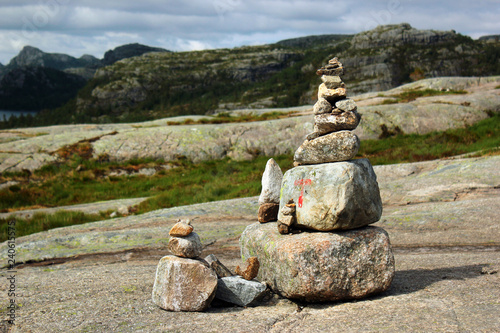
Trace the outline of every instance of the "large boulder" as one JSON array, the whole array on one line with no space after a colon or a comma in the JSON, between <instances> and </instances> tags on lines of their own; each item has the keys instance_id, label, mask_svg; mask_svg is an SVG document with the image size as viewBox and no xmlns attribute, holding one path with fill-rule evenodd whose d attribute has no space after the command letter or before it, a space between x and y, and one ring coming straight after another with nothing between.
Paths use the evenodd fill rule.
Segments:
<instances>
[{"instance_id":1,"label":"large boulder","mask_svg":"<svg viewBox=\"0 0 500 333\"><path fill-rule=\"evenodd\" d=\"M275 292L284 297L311 302L333 301L347 299L358 299L388 290L394 276L394 258L390 245L388 234L382 228L374 227L367 227L354 230L338 232L305 232L297 234L282 235L278 232L276 223L269 223L265 224L255 223L246 228L240 239L241 252L243 259L253 256L257 256L260 262L260 267L258 279L269 286Z\"/></svg>"},{"instance_id":2,"label":"large boulder","mask_svg":"<svg viewBox=\"0 0 500 333\"><path fill-rule=\"evenodd\" d=\"M296 218L295 227L324 231L352 229L365 226L378 221L382 213L382 202L376 176L368 159L359 159L346 162L342 162L300 166L290 169L285 173L282 184L280 207L284 207L292 198L296 205ZM280 209L278 216L279 221L285 217Z\"/></svg>"},{"instance_id":3,"label":"large boulder","mask_svg":"<svg viewBox=\"0 0 500 333\"><path fill-rule=\"evenodd\" d=\"M202 311L208 308L215 295L218 283L216 274L204 261L177 257L173 256L165 256L158 263L152 295L152 299L154 303L165 310L174 311Z\"/></svg>"}]
</instances>

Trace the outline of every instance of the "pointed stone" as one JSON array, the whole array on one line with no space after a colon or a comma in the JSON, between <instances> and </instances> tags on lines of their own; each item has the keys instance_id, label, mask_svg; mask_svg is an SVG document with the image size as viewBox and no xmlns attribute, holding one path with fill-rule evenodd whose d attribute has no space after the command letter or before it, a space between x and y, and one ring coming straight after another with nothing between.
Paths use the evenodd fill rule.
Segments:
<instances>
[{"instance_id":1,"label":"pointed stone","mask_svg":"<svg viewBox=\"0 0 500 333\"><path fill-rule=\"evenodd\" d=\"M259 269L260 266L259 261L257 257L249 257L245 262L242 266L243 267L237 266L235 272L235 273L240 276L246 280L252 280L257 276Z\"/></svg>"},{"instance_id":2,"label":"pointed stone","mask_svg":"<svg viewBox=\"0 0 500 333\"><path fill-rule=\"evenodd\" d=\"M283 175L281 169L274 159L271 158L267 163L265 170L262 177L262 190L258 201L259 205L267 203L279 203L279 199L282 179Z\"/></svg>"},{"instance_id":3,"label":"pointed stone","mask_svg":"<svg viewBox=\"0 0 500 333\"><path fill-rule=\"evenodd\" d=\"M248 306L257 301L263 295L267 288L266 285L256 281L249 281L237 276L220 278L218 281L218 285L215 297L224 301L241 306Z\"/></svg>"},{"instance_id":4,"label":"pointed stone","mask_svg":"<svg viewBox=\"0 0 500 333\"><path fill-rule=\"evenodd\" d=\"M313 107L313 111L315 115L323 114L327 113L331 113L331 112L333 108L332 104L329 103L326 99L322 98L318 100Z\"/></svg>"},{"instance_id":5,"label":"pointed stone","mask_svg":"<svg viewBox=\"0 0 500 333\"><path fill-rule=\"evenodd\" d=\"M194 258L199 257L202 251L202 244L197 232L193 232L186 237L171 237L168 245L168 249L175 255L180 257L189 258Z\"/></svg>"},{"instance_id":6,"label":"pointed stone","mask_svg":"<svg viewBox=\"0 0 500 333\"><path fill-rule=\"evenodd\" d=\"M359 149L360 143L359 139L352 131L340 131L325 135L309 141L305 141L296 151L294 157L294 161L299 165L328 163L332 162L347 161L353 159L356 155Z\"/></svg>"}]
</instances>

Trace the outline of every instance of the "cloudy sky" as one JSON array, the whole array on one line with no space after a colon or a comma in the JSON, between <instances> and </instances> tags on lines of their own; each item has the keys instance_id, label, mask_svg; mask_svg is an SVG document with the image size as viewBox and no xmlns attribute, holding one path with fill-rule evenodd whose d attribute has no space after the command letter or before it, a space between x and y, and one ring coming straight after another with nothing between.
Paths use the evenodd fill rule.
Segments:
<instances>
[{"instance_id":1,"label":"cloudy sky","mask_svg":"<svg viewBox=\"0 0 500 333\"><path fill-rule=\"evenodd\" d=\"M500 34L500 0L477 0L473 1L457 0L353 0L349 1L325 0L293 1L267 0L71 0L1 0L0 5L0 63L6 64L26 45L32 45L46 52L65 53L78 57L87 53L102 58L105 51L127 43L139 43L179 51L229 47L270 43L289 38L320 34L351 34L371 29L380 24L393 24L407 22L418 29L452 30L476 38L483 35Z\"/></svg>"}]
</instances>

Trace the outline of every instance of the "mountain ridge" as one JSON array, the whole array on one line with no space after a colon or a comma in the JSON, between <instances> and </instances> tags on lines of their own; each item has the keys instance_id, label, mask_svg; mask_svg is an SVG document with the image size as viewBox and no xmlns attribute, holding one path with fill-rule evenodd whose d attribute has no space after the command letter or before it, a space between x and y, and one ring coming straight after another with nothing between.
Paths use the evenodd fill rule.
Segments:
<instances>
[{"instance_id":1,"label":"mountain ridge","mask_svg":"<svg viewBox=\"0 0 500 333\"><path fill-rule=\"evenodd\" d=\"M420 79L445 76L487 76L500 74L500 44L476 40L453 31L419 30L406 23L382 26L354 35L325 35L307 36L283 40L273 44L222 49L181 52L167 52L152 48L155 53L150 52L118 61L113 64L83 73L83 68L65 69L69 73L92 77L85 86L64 107L40 114L37 120L39 125L51 125L56 118L59 123L143 121L178 115L216 113L234 109L286 107L315 103L318 78L314 71L335 55L339 57L346 69L343 79L348 85L348 95L385 90ZM118 46L114 53L123 54Z\"/></svg>"}]
</instances>

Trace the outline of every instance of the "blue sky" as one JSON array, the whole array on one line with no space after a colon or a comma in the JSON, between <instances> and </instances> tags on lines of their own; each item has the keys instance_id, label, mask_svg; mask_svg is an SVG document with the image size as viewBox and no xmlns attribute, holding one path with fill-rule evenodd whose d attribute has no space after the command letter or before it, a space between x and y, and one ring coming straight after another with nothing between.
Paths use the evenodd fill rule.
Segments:
<instances>
[{"instance_id":1,"label":"blue sky","mask_svg":"<svg viewBox=\"0 0 500 333\"><path fill-rule=\"evenodd\" d=\"M394 24L406 22L419 29L452 30L476 38L485 35L500 34L500 0L453 1L403 0L359 0L347 1L325 0L295 1L251 0L141 0L2 0L0 4L0 63L5 65L26 45L36 46L46 52L66 53L76 57L87 54L102 58L105 51L120 45L136 42L178 51L231 47L271 43L284 39L317 34L351 34L371 29L380 24Z\"/></svg>"}]
</instances>

